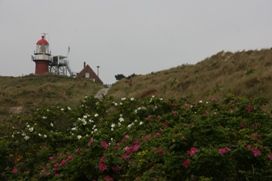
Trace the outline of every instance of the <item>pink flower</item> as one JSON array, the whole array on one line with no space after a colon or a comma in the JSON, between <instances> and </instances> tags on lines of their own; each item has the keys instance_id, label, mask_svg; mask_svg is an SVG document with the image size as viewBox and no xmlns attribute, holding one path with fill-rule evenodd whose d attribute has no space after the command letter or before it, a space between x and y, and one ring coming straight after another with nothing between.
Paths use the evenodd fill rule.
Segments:
<instances>
[{"instance_id":1,"label":"pink flower","mask_svg":"<svg viewBox=\"0 0 272 181\"><path fill-rule=\"evenodd\" d=\"M75 151L77 154L80 150L80 148L77 148Z\"/></svg>"},{"instance_id":2,"label":"pink flower","mask_svg":"<svg viewBox=\"0 0 272 181\"><path fill-rule=\"evenodd\" d=\"M140 146L138 144L134 145L133 150L133 151L137 151L138 150Z\"/></svg>"},{"instance_id":3,"label":"pink flower","mask_svg":"<svg viewBox=\"0 0 272 181\"><path fill-rule=\"evenodd\" d=\"M18 169L14 168L12 171L14 174L18 172Z\"/></svg>"},{"instance_id":4,"label":"pink flower","mask_svg":"<svg viewBox=\"0 0 272 181\"><path fill-rule=\"evenodd\" d=\"M164 153L162 152L164 151L160 148L156 151L160 154Z\"/></svg>"},{"instance_id":5,"label":"pink flower","mask_svg":"<svg viewBox=\"0 0 272 181\"><path fill-rule=\"evenodd\" d=\"M104 180L107 181L113 181L113 178L108 175L106 175L105 177L104 175Z\"/></svg>"},{"instance_id":6,"label":"pink flower","mask_svg":"<svg viewBox=\"0 0 272 181\"><path fill-rule=\"evenodd\" d=\"M45 149L48 147L44 146L42 147Z\"/></svg>"},{"instance_id":7,"label":"pink flower","mask_svg":"<svg viewBox=\"0 0 272 181\"><path fill-rule=\"evenodd\" d=\"M229 113L233 113L233 109L228 110L231 112Z\"/></svg>"},{"instance_id":8,"label":"pink flower","mask_svg":"<svg viewBox=\"0 0 272 181\"><path fill-rule=\"evenodd\" d=\"M54 160L54 156L50 156L49 158L50 160Z\"/></svg>"},{"instance_id":9,"label":"pink flower","mask_svg":"<svg viewBox=\"0 0 272 181\"><path fill-rule=\"evenodd\" d=\"M59 167L59 163L55 163L54 166L55 168Z\"/></svg>"},{"instance_id":10,"label":"pink flower","mask_svg":"<svg viewBox=\"0 0 272 181\"><path fill-rule=\"evenodd\" d=\"M252 111L252 109L250 105L248 103L247 107L247 111L250 112Z\"/></svg>"},{"instance_id":11,"label":"pink flower","mask_svg":"<svg viewBox=\"0 0 272 181\"><path fill-rule=\"evenodd\" d=\"M211 99L213 102L217 102L219 100L217 98L213 98Z\"/></svg>"},{"instance_id":12,"label":"pink flower","mask_svg":"<svg viewBox=\"0 0 272 181\"><path fill-rule=\"evenodd\" d=\"M101 172L102 171L103 171L107 169L107 165L106 165L103 163L101 163L99 168Z\"/></svg>"},{"instance_id":13,"label":"pink flower","mask_svg":"<svg viewBox=\"0 0 272 181\"><path fill-rule=\"evenodd\" d=\"M174 115L177 114L177 111L172 111L172 115L173 113Z\"/></svg>"},{"instance_id":14,"label":"pink flower","mask_svg":"<svg viewBox=\"0 0 272 181\"><path fill-rule=\"evenodd\" d=\"M136 139L134 142L134 144L139 144L139 140Z\"/></svg>"},{"instance_id":15,"label":"pink flower","mask_svg":"<svg viewBox=\"0 0 272 181\"><path fill-rule=\"evenodd\" d=\"M123 156L124 159L128 159L129 156L126 152Z\"/></svg>"},{"instance_id":16,"label":"pink flower","mask_svg":"<svg viewBox=\"0 0 272 181\"><path fill-rule=\"evenodd\" d=\"M178 105L175 103L173 103L173 106L176 107Z\"/></svg>"},{"instance_id":17,"label":"pink flower","mask_svg":"<svg viewBox=\"0 0 272 181\"><path fill-rule=\"evenodd\" d=\"M256 121L253 126L253 128L257 128L259 125Z\"/></svg>"},{"instance_id":18,"label":"pink flower","mask_svg":"<svg viewBox=\"0 0 272 181\"><path fill-rule=\"evenodd\" d=\"M125 138L128 139L131 137L129 135L125 135Z\"/></svg>"},{"instance_id":19,"label":"pink flower","mask_svg":"<svg viewBox=\"0 0 272 181\"><path fill-rule=\"evenodd\" d=\"M89 142L88 144L89 148L94 141L94 138L92 137Z\"/></svg>"},{"instance_id":20,"label":"pink flower","mask_svg":"<svg viewBox=\"0 0 272 181\"><path fill-rule=\"evenodd\" d=\"M184 167L188 167L189 165L189 161L190 160L186 159L183 164Z\"/></svg>"},{"instance_id":21,"label":"pink flower","mask_svg":"<svg viewBox=\"0 0 272 181\"><path fill-rule=\"evenodd\" d=\"M161 135L161 133L157 132L154 136L155 139L156 137Z\"/></svg>"},{"instance_id":22,"label":"pink flower","mask_svg":"<svg viewBox=\"0 0 272 181\"><path fill-rule=\"evenodd\" d=\"M73 158L73 157L74 156L70 155L66 158L69 160Z\"/></svg>"},{"instance_id":23,"label":"pink flower","mask_svg":"<svg viewBox=\"0 0 272 181\"><path fill-rule=\"evenodd\" d=\"M248 148L250 149L251 147L252 146L248 144L247 147Z\"/></svg>"},{"instance_id":24,"label":"pink flower","mask_svg":"<svg viewBox=\"0 0 272 181\"><path fill-rule=\"evenodd\" d=\"M230 149L226 147L224 148L219 148L218 152L219 151L221 154L225 155L223 154L226 154L227 150L231 150Z\"/></svg>"},{"instance_id":25,"label":"pink flower","mask_svg":"<svg viewBox=\"0 0 272 181\"><path fill-rule=\"evenodd\" d=\"M252 151L255 157L256 157L262 153L256 148L252 148Z\"/></svg>"},{"instance_id":26,"label":"pink flower","mask_svg":"<svg viewBox=\"0 0 272 181\"><path fill-rule=\"evenodd\" d=\"M56 173L55 175L56 177L60 176L60 174Z\"/></svg>"},{"instance_id":27,"label":"pink flower","mask_svg":"<svg viewBox=\"0 0 272 181\"><path fill-rule=\"evenodd\" d=\"M166 127L167 125L166 121L165 123L164 121L163 126Z\"/></svg>"},{"instance_id":28,"label":"pink flower","mask_svg":"<svg viewBox=\"0 0 272 181\"><path fill-rule=\"evenodd\" d=\"M107 149L108 145L104 140L101 144L104 148L105 149Z\"/></svg>"},{"instance_id":29,"label":"pink flower","mask_svg":"<svg viewBox=\"0 0 272 181\"><path fill-rule=\"evenodd\" d=\"M209 113L209 111L206 110L205 113L207 116Z\"/></svg>"},{"instance_id":30,"label":"pink flower","mask_svg":"<svg viewBox=\"0 0 272 181\"><path fill-rule=\"evenodd\" d=\"M187 151L187 154L191 156L195 154L197 152L197 148L193 147L191 147L191 149Z\"/></svg>"},{"instance_id":31,"label":"pink flower","mask_svg":"<svg viewBox=\"0 0 272 181\"><path fill-rule=\"evenodd\" d=\"M66 164L66 160L62 160L61 165L64 166Z\"/></svg>"},{"instance_id":32,"label":"pink flower","mask_svg":"<svg viewBox=\"0 0 272 181\"><path fill-rule=\"evenodd\" d=\"M259 136L258 132L255 132L253 136L254 140L255 139Z\"/></svg>"},{"instance_id":33,"label":"pink flower","mask_svg":"<svg viewBox=\"0 0 272 181\"><path fill-rule=\"evenodd\" d=\"M60 152L59 157L62 157L64 155L61 153Z\"/></svg>"},{"instance_id":34,"label":"pink flower","mask_svg":"<svg viewBox=\"0 0 272 181\"><path fill-rule=\"evenodd\" d=\"M161 117L159 114L156 118L156 119L160 119Z\"/></svg>"},{"instance_id":35,"label":"pink flower","mask_svg":"<svg viewBox=\"0 0 272 181\"><path fill-rule=\"evenodd\" d=\"M246 123L247 122L242 122L240 125L240 127L245 127Z\"/></svg>"},{"instance_id":36,"label":"pink flower","mask_svg":"<svg viewBox=\"0 0 272 181\"><path fill-rule=\"evenodd\" d=\"M269 159L272 160L272 155L270 154L268 154Z\"/></svg>"},{"instance_id":37,"label":"pink flower","mask_svg":"<svg viewBox=\"0 0 272 181\"><path fill-rule=\"evenodd\" d=\"M151 119L152 115L149 115L146 119L149 120L147 119Z\"/></svg>"},{"instance_id":38,"label":"pink flower","mask_svg":"<svg viewBox=\"0 0 272 181\"><path fill-rule=\"evenodd\" d=\"M118 172L120 170L119 167L112 167L112 170L116 172Z\"/></svg>"},{"instance_id":39,"label":"pink flower","mask_svg":"<svg viewBox=\"0 0 272 181\"><path fill-rule=\"evenodd\" d=\"M114 148L115 151L116 149L116 152L119 148L117 144Z\"/></svg>"},{"instance_id":40,"label":"pink flower","mask_svg":"<svg viewBox=\"0 0 272 181\"><path fill-rule=\"evenodd\" d=\"M104 161L105 157L106 156L104 156L100 158L99 164L100 164Z\"/></svg>"}]
</instances>

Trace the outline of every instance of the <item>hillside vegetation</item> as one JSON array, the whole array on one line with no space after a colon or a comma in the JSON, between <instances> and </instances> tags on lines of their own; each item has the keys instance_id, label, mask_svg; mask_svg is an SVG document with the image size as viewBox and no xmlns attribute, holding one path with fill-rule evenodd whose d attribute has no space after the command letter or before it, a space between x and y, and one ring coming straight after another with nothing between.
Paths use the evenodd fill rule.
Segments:
<instances>
[{"instance_id":1,"label":"hillside vegetation","mask_svg":"<svg viewBox=\"0 0 272 181\"><path fill-rule=\"evenodd\" d=\"M262 97L271 100L272 98L272 48L268 49L254 50L238 52L234 53L222 51L194 65L181 65L170 69L157 72L153 72L147 75L142 75L136 76L129 80L123 79L114 84L107 94L115 97L115 99L119 99L123 97L134 97L138 98L149 97L153 95L159 96L165 98L173 97L178 99L185 98L193 102L201 100L209 100L212 98L216 98L221 99L228 94L250 98Z\"/></svg>"},{"instance_id":2,"label":"hillside vegetation","mask_svg":"<svg viewBox=\"0 0 272 181\"><path fill-rule=\"evenodd\" d=\"M79 103L85 96L93 95L104 86L96 84L86 79L77 79L69 77L49 74L37 75L29 74L31 75L20 77L0 77L0 115L4 115L10 112L25 112L30 109L44 106L63 105L68 105L72 107Z\"/></svg>"}]
</instances>

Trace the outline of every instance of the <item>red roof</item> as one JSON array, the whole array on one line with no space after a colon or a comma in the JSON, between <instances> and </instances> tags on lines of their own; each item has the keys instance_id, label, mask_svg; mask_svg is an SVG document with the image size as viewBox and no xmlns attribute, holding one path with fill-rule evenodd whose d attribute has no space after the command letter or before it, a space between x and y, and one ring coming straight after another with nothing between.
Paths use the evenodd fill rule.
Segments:
<instances>
[{"instance_id":1,"label":"red roof","mask_svg":"<svg viewBox=\"0 0 272 181\"><path fill-rule=\"evenodd\" d=\"M42 36L42 40L41 38L36 44L44 44L48 45L49 44L44 38L44 36Z\"/></svg>"}]
</instances>

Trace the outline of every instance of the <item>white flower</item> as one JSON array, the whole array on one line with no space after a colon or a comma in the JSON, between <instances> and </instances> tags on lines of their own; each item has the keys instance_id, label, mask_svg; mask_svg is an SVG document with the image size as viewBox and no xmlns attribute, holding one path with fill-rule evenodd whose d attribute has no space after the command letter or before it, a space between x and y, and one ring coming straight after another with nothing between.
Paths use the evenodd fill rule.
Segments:
<instances>
[{"instance_id":1,"label":"white flower","mask_svg":"<svg viewBox=\"0 0 272 181\"><path fill-rule=\"evenodd\" d=\"M12 137L14 137L14 134L12 134Z\"/></svg>"},{"instance_id":2,"label":"white flower","mask_svg":"<svg viewBox=\"0 0 272 181\"><path fill-rule=\"evenodd\" d=\"M160 98L161 102L163 99L164 98Z\"/></svg>"},{"instance_id":3,"label":"white flower","mask_svg":"<svg viewBox=\"0 0 272 181\"><path fill-rule=\"evenodd\" d=\"M30 130L29 131L31 132L35 129L32 127L28 129Z\"/></svg>"},{"instance_id":4,"label":"white flower","mask_svg":"<svg viewBox=\"0 0 272 181\"><path fill-rule=\"evenodd\" d=\"M142 125L143 124L142 120L139 124L140 125Z\"/></svg>"},{"instance_id":5,"label":"white flower","mask_svg":"<svg viewBox=\"0 0 272 181\"><path fill-rule=\"evenodd\" d=\"M120 119L119 117L119 121L122 122L125 120L121 117Z\"/></svg>"},{"instance_id":6,"label":"white flower","mask_svg":"<svg viewBox=\"0 0 272 181\"><path fill-rule=\"evenodd\" d=\"M115 125L114 123L112 124L111 125L112 128L116 126Z\"/></svg>"},{"instance_id":7,"label":"white flower","mask_svg":"<svg viewBox=\"0 0 272 181\"><path fill-rule=\"evenodd\" d=\"M47 138L47 135L44 135L45 138Z\"/></svg>"},{"instance_id":8,"label":"white flower","mask_svg":"<svg viewBox=\"0 0 272 181\"><path fill-rule=\"evenodd\" d=\"M61 111L64 111L64 108L61 108Z\"/></svg>"},{"instance_id":9,"label":"white flower","mask_svg":"<svg viewBox=\"0 0 272 181\"><path fill-rule=\"evenodd\" d=\"M123 103L121 102L118 104L123 105Z\"/></svg>"},{"instance_id":10,"label":"white flower","mask_svg":"<svg viewBox=\"0 0 272 181\"><path fill-rule=\"evenodd\" d=\"M199 103L202 103L202 100L200 100Z\"/></svg>"},{"instance_id":11,"label":"white flower","mask_svg":"<svg viewBox=\"0 0 272 181\"><path fill-rule=\"evenodd\" d=\"M29 136L25 136L24 139L27 140L29 139Z\"/></svg>"},{"instance_id":12,"label":"white flower","mask_svg":"<svg viewBox=\"0 0 272 181\"><path fill-rule=\"evenodd\" d=\"M97 125L93 125L92 129L93 127L93 130L96 126Z\"/></svg>"},{"instance_id":13,"label":"white flower","mask_svg":"<svg viewBox=\"0 0 272 181\"><path fill-rule=\"evenodd\" d=\"M87 96L85 96L85 99L89 97Z\"/></svg>"},{"instance_id":14,"label":"white flower","mask_svg":"<svg viewBox=\"0 0 272 181\"><path fill-rule=\"evenodd\" d=\"M26 135L23 131L22 136L26 136Z\"/></svg>"},{"instance_id":15,"label":"white flower","mask_svg":"<svg viewBox=\"0 0 272 181\"><path fill-rule=\"evenodd\" d=\"M39 132L38 136L42 136Z\"/></svg>"},{"instance_id":16,"label":"white flower","mask_svg":"<svg viewBox=\"0 0 272 181\"><path fill-rule=\"evenodd\" d=\"M113 141L113 138L111 138L111 141Z\"/></svg>"},{"instance_id":17,"label":"white flower","mask_svg":"<svg viewBox=\"0 0 272 181\"><path fill-rule=\"evenodd\" d=\"M126 98L121 98L121 100L126 100Z\"/></svg>"},{"instance_id":18,"label":"white flower","mask_svg":"<svg viewBox=\"0 0 272 181\"><path fill-rule=\"evenodd\" d=\"M154 96L156 95L152 95L152 98L156 97Z\"/></svg>"},{"instance_id":19,"label":"white flower","mask_svg":"<svg viewBox=\"0 0 272 181\"><path fill-rule=\"evenodd\" d=\"M78 135L77 138L80 139L83 137L80 135Z\"/></svg>"},{"instance_id":20,"label":"white flower","mask_svg":"<svg viewBox=\"0 0 272 181\"><path fill-rule=\"evenodd\" d=\"M116 106L118 106L118 103L114 102L112 103Z\"/></svg>"},{"instance_id":21,"label":"white flower","mask_svg":"<svg viewBox=\"0 0 272 181\"><path fill-rule=\"evenodd\" d=\"M118 124L119 128L121 125L121 123L119 121Z\"/></svg>"},{"instance_id":22,"label":"white flower","mask_svg":"<svg viewBox=\"0 0 272 181\"><path fill-rule=\"evenodd\" d=\"M137 120L134 121L137 122Z\"/></svg>"},{"instance_id":23,"label":"white flower","mask_svg":"<svg viewBox=\"0 0 272 181\"><path fill-rule=\"evenodd\" d=\"M115 130L113 129L115 128L111 128L111 131Z\"/></svg>"},{"instance_id":24,"label":"white flower","mask_svg":"<svg viewBox=\"0 0 272 181\"><path fill-rule=\"evenodd\" d=\"M98 129L94 129L94 132L98 131L96 130Z\"/></svg>"},{"instance_id":25,"label":"white flower","mask_svg":"<svg viewBox=\"0 0 272 181\"><path fill-rule=\"evenodd\" d=\"M31 125L27 125L28 129L30 126Z\"/></svg>"},{"instance_id":26,"label":"white flower","mask_svg":"<svg viewBox=\"0 0 272 181\"><path fill-rule=\"evenodd\" d=\"M82 117L86 119L87 117L87 115L85 115Z\"/></svg>"},{"instance_id":27,"label":"white flower","mask_svg":"<svg viewBox=\"0 0 272 181\"><path fill-rule=\"evenodd\" d=\"M72 109L68 106L67 109L70 110Z\"/></svg>"},{"instance_id":28,"label":"white flower","mask_svg":"<svg viewBox=\"0 0 272 181\"><path fill-rule=\"evenodd\" d=\"M130 128L132 125L133 124L130 124L126 127Z\"/></svg>"},{"instance_id":29,"label":"white flower","mask_svg":"<svg viewBox=\"0 0 272 181\"><path fill-rule=\"evenodd\" d=\"M93 120L89 120L89 122L95 122Z\"/></svg>"},{"instance_id":30,"label":"white flower","mask_svg":"<svg viewBox=\"0 0 272 181\"><path fill-rule=\"evenodd\" d=\"M122 113L121 115L120 113L119 117L123 117Z\"/></svg>"},{"instance_id":31,"label":"white flower","mask_svg":"<svg viewBox=\"0 0 272 181\"><path fill-rule=\"evenodd\" d=\"M76 130L78 128L74 127L70 130Z\"/></svg>"},{"instance_id":32,"label":"white flower","mask_svg":"<svg viewBox=\"0 0 272 181\"><path fill-rule=\"evenodd\" d=\"M132 101L134 101L134 98L129 99Z\"/></svg>"},{"instance_id":33,"label":"white flower","mask_svg":"<svg viewBox=\"0 0 272 181\"><path fill-rule=\"evenodd\" d=\"M51 121L50 126L53 127L53 123Z\"/></svg>"},{"instance_id":34,"label":"white flower","mask_svg":"<svg viewBox=\"0 0 272 181\"><path fill-rule=\"evenodd\" d=\"M42 119L46 119L48 117L44 116L43 115Z\"/></svg>"},{"instance_id":35,"label":"white flower","mask_svg":"<svg viewBox=\"0 0 272 181\"><path fill-rule=\"evenodd\" d=\"M47 109L47 112L49 112L49 109Z\"/></svg>"},{"instance_id":36,"label":"white flower","mask_svg":"<svg viewBox=\"0 0 272 181\"><path fill-rule=\"evenodd\" d=\"M94 116L94 117L98 117L100 115L96 113Z\"/></svg>"},{"instance_id":37,"label":"white flower","mask_svg":"<svg viewBox=\"0 0 272 181\"><path fill-rule=\"evenodd\" d=\"M136 113L134 114L137 114L137 110L133 111Z\"/></svg>"},{"instance_id":38,"label":"white flower","mask_svg":"<svg viewBox=\"0 0 272 181\"><path fill-rule=\"evenodd\" d=\"M87 123L84 118L82 121L84 126L85 125L87 124Z\"/></svg>"}]
</instances>

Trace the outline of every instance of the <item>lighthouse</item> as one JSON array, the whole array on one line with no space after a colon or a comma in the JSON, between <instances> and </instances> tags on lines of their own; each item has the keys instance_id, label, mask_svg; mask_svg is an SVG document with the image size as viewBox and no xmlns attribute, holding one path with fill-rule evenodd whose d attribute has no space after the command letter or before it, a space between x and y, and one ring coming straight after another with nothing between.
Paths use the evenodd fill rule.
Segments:
<instances>
[{"instance_id":1,"label":"lighthouse","mask_svg":"<svg viewBox=\"0 0 272 181\"><path fill-rule=\"evenodd\" d=\"M34 61L36 65L35 70L35 74L40 74L47 73L49 69L49 63L51 63L52 62L51 53L49 50L49 44L47 40L46 40L44 35L42 35L42 37L36 44L36 51L34 51L34 56L32 56L32 60Z\"/></svg>"}]
</instances>

